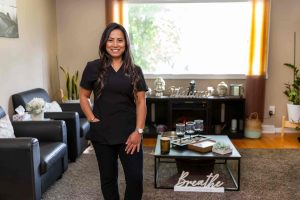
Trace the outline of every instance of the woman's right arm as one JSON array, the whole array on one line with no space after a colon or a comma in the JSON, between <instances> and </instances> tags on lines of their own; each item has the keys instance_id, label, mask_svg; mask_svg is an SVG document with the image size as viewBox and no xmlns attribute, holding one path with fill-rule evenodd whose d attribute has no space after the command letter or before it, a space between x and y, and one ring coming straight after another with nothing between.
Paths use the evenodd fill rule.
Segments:
<instances>
[{"instance_id":1,"label":"woman's right arm","mask_svg":"<svg viewBox=\"0 0 300 200\"><path fill-rule=\"evenodd\" d=\"M100 120L96 118L92 111L91 104L90 106L90 101L89 101L92 91L85 89L81 87L80 90L80 106L89 122L95 122Z\"/></svg>"}]
</instances>

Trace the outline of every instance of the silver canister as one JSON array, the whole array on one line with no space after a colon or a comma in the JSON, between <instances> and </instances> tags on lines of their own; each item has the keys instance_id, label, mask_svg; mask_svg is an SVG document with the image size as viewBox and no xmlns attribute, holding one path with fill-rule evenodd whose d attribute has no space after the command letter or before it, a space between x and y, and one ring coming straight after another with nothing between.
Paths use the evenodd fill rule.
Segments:
<instances>
[{"instance_id":1,"label":"silver canister","mask_svg":"<svg viewBox=\"0 0 300 200\"><path fill-rule=\"evenodd\" d=\"M244 88L242 84L230 84L230 95L233 96L243 96L244 90Z\"/></svg>"}]
</instances>

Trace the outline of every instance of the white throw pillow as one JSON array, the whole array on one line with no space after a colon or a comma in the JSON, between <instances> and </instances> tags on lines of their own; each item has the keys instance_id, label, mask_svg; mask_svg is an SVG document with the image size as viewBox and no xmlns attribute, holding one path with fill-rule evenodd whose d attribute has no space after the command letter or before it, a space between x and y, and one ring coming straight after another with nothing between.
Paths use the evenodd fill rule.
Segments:
<instances>
[{"instance_id":1,"label":"white throw pillow","mask_svg":"<svg viewBox=\"0 0 300 200\"><path fill-rule=\"evenodd\" d=\"M54 101L50 103L46 103L45 108L45 112L62 112L62 110L59 104L55 101Z\"/></svg>"},{"instance_id":2,"label":"white throw pillow","mask_svg":"<svg viewBox=\"0 0 300 200\"><path fill-rule=\"evenodd\" d=\"M5 117L4 115L4 117L0 119L0 138L15 138L14 131L10 120L7 114Z\"/></svg>"}]
</instances>

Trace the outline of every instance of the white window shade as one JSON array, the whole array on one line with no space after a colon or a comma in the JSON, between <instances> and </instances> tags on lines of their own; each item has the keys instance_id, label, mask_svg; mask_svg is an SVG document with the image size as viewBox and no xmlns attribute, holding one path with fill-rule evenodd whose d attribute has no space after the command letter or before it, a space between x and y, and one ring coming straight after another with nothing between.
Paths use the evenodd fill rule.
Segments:
<instances>
[{"instance_id":1,"label":"white window shade","mask_svg":"<svg viewBox=\"0 0 300 200\"><path fill-rule=\"evenodd\" d=\"M247 1L187 1L191 3L182 3L182 1L150 1L153 3L147 3L147 1L138 1L129 1L125 14L127 28L130 36L134 58L136 63L142 67L145 74L159 75L180 76L189 75L189 77L195 75L244 75L248 66L251 13L251 2Z\"/></svg>"}]
</instances>

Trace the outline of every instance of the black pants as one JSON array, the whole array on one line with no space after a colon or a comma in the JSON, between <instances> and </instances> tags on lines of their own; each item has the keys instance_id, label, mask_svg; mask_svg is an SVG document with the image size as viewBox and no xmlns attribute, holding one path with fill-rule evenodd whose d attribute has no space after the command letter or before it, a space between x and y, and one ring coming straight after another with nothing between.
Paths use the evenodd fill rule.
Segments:
<instances>
[{"instance_id":1,"label":"black pants","mask_svg":"<svg viewBox=\"0 0 300 200\"><path fill-rule=\"evenodd\" d=\"M100 144L96 142L92 142L96 155L98 163L100 175L101 187L103 195L105 200L119 200L118 181L118 157L119 157L123 167L125 175L126 184L125 195L124 200L141 200L143 191L143 152L142 147L139 152L135 152L134 154L126 154L125 150L126 144L108 145Z\"/></svg>"}]
</instances>

